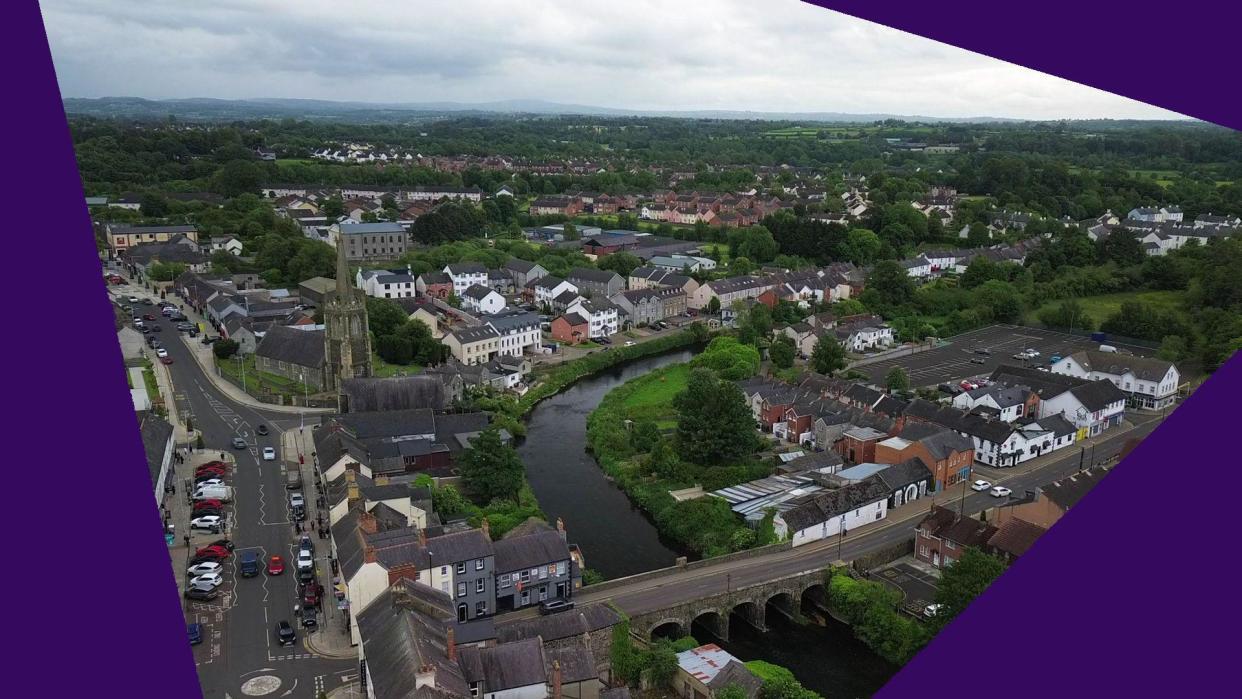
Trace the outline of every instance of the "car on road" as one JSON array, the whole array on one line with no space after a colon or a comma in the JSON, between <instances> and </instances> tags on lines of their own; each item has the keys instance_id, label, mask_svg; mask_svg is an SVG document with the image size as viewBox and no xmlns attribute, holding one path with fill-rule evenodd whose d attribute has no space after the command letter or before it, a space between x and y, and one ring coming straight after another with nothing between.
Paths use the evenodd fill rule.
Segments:
<instances>
[{"instance_id":1,"label":"car on road","mask_svg":"<svg viewBox=\"0 0 1242 699\"><path fill-rule=\"evenodd\" d=\"M637 343L633 342L635 341L629 340L624 343L625 347L633 346Z\"/></svg>"},{"instance_id":2,"label":"car on road","mask_svg":"<svg viewBox=\"0 0 1242 699\"><path fill-rule=\"evenodd\" d=\"M269 435L269 428L264 424L260 424L256 426L256 433L259 435Z\"/></svg>"},{"instance_id":3,"label":"car on road","mask_svg":"<svg viewBox=\"0 0 1242 699\"><path fill-rule=\"evenodd\" d=\"M539 611L541 615L548 615L570 610L574 608L574 602L558 599L544 602L540 604Z\"/></svg>"},{"instance_id":4,"label":"car on road","mask_svg":"<svg viewBox=\"0 0 1242 699\"><path fill-rule=\"evenodd\" d=\"M144 334L148 334L151 332L151 328L144 325L139 325L135 324L138 330Z\"/></svg>"},{"instance_id":5,"label":"car on road","mask_svg":"<svg viewBox=\"0 0 1242 699\"><path fill-rule=\"evenodd\" d=\"M975 491L985 491L991 488L991 483L985 480L976 480L971 484L971 489Z\"/></svg>"},{"instance_id":6,"label":"car on road","mask_svg":"<svg viewBox=\"0 0 1242 699\"><path fill-rule=\"evenodd\" d=\"M194 326L187 322L182 322L177 324L176 329L183 332L188 331L194 328Z\"/></svg>"},{"instance_id":7,"label":"car on road","mask_svg":"<svg viewBox=\"0 0 1242 699\"><path fill-rule=\"evenodd\" d=\"M976 348L974 351L975 354L984 355L990 355L991 351L986 348Z\"/></svg>"},{"instance_id":8,"label":"car on road","mask_svg":"<svg viewBox=\"0 0 1242 699\"><path fill-rule=\"evenodd\" d=\"M299 584L304 585L311 583L315 580L315 572L313 568L306 568L298 571L297 576L297 580Z\"/></svg>"},{"instance_id":9,"label":"car on road","mask_svg":"<svg viewBox=\"0 0 1242 699\"><path fill-rule=\"evenodd\" d=\"M183 595L188 599L198 601L210 601L218 597L219 591L215 589L208 589L196 587L188 587Z\"/></svg>"},{"instance_id":10,"label":"car on road","mask_svg":"<svg viewBox=\"0 0 1242 699\"><path fill-rule=\"evenodd\" d=\"M246 440L241 437L234 437L232 440L232 447L235 449L247 449L247 444Z\"/></svg>"},{"instance_id":11,"label":"car on road","mask_svg":"<svg viewBox=\"0 0 1242 699\"><path fill-rule=\"evenodd\" d=\"M299 570L313 568L314 564L314 557L312 552L305 550L300 550L297 559L297 565Z\"/></svg>"},{"instance_id":12,"label":"car on road","mask_svg":"<svg viewBox=\"0 0 1242 699\"><path fill-rule=\"evenodd\" d=\"M158 358L163 358L168 356L167 350L163 348L159 348L156 353Z\"/></svg>"},{"instance_id":13,"label":"car on road","mask_svg":"<svg viewBox=\"0 0 1242 699\"><path fill-rule=\"evenodd\" d=\"M285 620L281 620L276 624L275 631L276 639L281 646L288 646L296 644L297 637L295 629L291 626L289 622Z\"/></svg>"},{"instance_id":14,"label":"car on road","mask_svg":"<svg viewBox=\"0 0 1242 699\"><path fill-rule=\"evenodd\" d=\"M1009 488L1002 486L994 486L989 492L992 497L1006 497L1010 496L1012 492Z\"/></svg>"},{"instance_id":15,"label":"car on road","mask_svg":"<svg viewBox=\"0 0 1242 699\"><path fill-rule=\"evenodd\" d=\"M208 587L212 589L220 587L223 583L223 579L221 575L217 573L210 573L196 576L190 580L190 587Z\"/></svg>"},{"instance_id":16,"label":"car on road","mask_svg":"<svg viewBox=\"0 0 1242 699\"><path fill-rule=\"evenodd\" d=\"M1012 358L1020 361L1025 360L1030 358L1030 356L1024 352L1019 352L1012 355Z\"/></svg>"},{"instance_id":17,"label":"car on road","mask_svg":"<svg viewBox=\"0 0 1242 699\"><path fill-rule=\"evenodd\" d=\"M219 574L223 569L223 564L213 561L207 561L190 566L187 570L187 575L196 576L208 574Z\"/></svg>"},{"instance_id":18,"label":"car on road","mask_svg":"<svg viewBox=\"0 0 1242 699\"><path fill-rule=\"evenodd\" d=\"M172 365L174 362L173 358L168 356L160 358L160 362L165 365Z\"/></svg>"},{"instance_id":19,"label":"car on road","mask_svg":"<svg viewBox=\"0 0 1242 699\"><path fill-rule=\"evenodd\" d=\"M208 516L198 517L191 520L190 525L192 529L206 530L213 531L218 531L222 525L223 521L221 517L217 515L206 515Z\"/></svg>"},{"instance_id":20,"label":"car on road","mask_svg":"<svg viewBox=\"0 0 1242 699\"><path fill-rule=\"evenodd\" d=\"M970 361L974 364L985 364L987 360L983 357L973 357Z\"/></svg>"},{"instance_id":21,"label":"car on road","mask_svg":"<svg viewBox=\"0 0 1242 699\"><path fill-rule=\"evenodd\" d=\"M276 451L273 447L267 446L269 447L264 447L262 454L263 460L268 461L274 461L276 458Z\"/></svg>"},{"instance_id":22,"label":"car on road","mask_svg":"<svg viewBox=\"0 0 1242 699\"><path fill-rule=\"evenodd\" d=\"M273 555L269 557L267 568L267 575L279 575L284 573L285 567L284 559L279 555Z\"/></svg>"},{"instance_id":23,"label":"car on road","mask_svg":"<svg viewBox=\"0 0 1242 699\"><path fill-rule=\"evenodd\" d=\"M140 303L140 299L134 296L129 296L127 299L129 303L133 304L137 304Z\"/></svg>"},{"instance_id":24,"label":"car on road","mask_svg":"<svg viewBox=\"0 0 1242 699\"><path fill-rule=\"evenodd\" d=\"M220 558L228 558L231 554L231 548L223 545L214 544L210 544L200 548L195 553L196 556L210 555L214 555Z\"/></svg>"},{"instance_id":25,"label":"car on road","mask_svg":"<svg viewBox=\"0 0 1242 699\"><path fill-rule=\"evenodd\" d=\"M1049 357L1049 364L1055 364L1063 358L1059 355L1055 354Z\"/></svg>"},{"instance_id":26,"label":"car on road","mask_svg":"<svg viewBox=\"0 0 1242 699\"><path fill-rule=\"evenodd\" d=\"M187 625L188 635L190 645L196 645L202 643L203 637L203 626L199 623L191 623Z\"/></svg>"}]
</instances>

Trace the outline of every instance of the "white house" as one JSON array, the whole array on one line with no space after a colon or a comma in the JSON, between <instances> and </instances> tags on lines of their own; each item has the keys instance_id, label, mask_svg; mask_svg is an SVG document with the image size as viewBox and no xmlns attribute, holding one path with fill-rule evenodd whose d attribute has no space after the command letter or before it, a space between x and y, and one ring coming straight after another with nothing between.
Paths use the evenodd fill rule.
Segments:
<instances>
[{"instance_id":1,"label":"white house","mask_svg":"<svg viewBox=\"0 0 1242 699\"><path fill-rule=\"evenodd\" d=\"M578 293L578 287L572 283L558 277L548 275L533 281L534 297L535 303L540 306L546 305L551 306L554 299L566 292Z\"/></svg>"},{"instance_id":2,"label":"white house","mask_svg":"<svg viewBox=\"0 0 1242 699\"><path fill-rule=\"evenodd\" d=\"M1126 393L1132 406L1140 409L1159 410L1172 405L1175 401L1180 383L1180 373L1172 362L1151 358L1090 350L1070 354L1051 366L1051 372L1095 380L1105 379Z\"/></svg>"},{"instance_id":3,"label":"white house","mask_svg":"<svg viewBox=\"0 0 1242 699\"><path fill-rule=\"evenodd\" d=\"M954 407L968 411L979 407L983 407L995 412L1000 420L1008 423L1026 416L1027 407L1032 397L1031 392L1021 387L996 384L958 394L952 401Z\"/></svg>"},{"instance_id":4,"label":"white house","mask_svg":"<svg viewBox=\"0 0 1242 699\"><path fill-rule=\"evenodd\" d=\"M380 298L414 298L417 294L416 279L408 265L406 269L388 270L359 270L356 275L355 285L369 296Z\"/></svg>"},{"instance_id":5,"label":"white house","mask_svg":"<svg viewBox=\"0 0 1242 699\"><path fill-rule=\"evenodd\" d=\"M209 248L212 253L222 250L236 256L241 256L243 249L243 245L241 241L233 236L217 236L211 238Z\"/></svg>"},{"instance_id":6,"label":"white house","mask_svg":"<svg viewBox=\"0 0 1242 699\"><path fill-rule=\"evenodd\" d=\"M860 482L815 494L774 517L774 525L777 535L783 539L789 539L795 547L847 533L886 518L889 488L877 478L869 478Z\"/></svg>"},{"instance_id":7,"label":"white house","mask_svg":"<svg viewBox=\"0 0 1242 699\"><path fill-rule=\"evenodd\" d=\"M909 276L916 279L924 279L932 276L932 264L928 259L920 255L919 257L900 261L899 263L906 271Z\"/></svg>"},{"instance_id":8,"label":"white house","mask_svg":"<svg viewBox=\"0 0 1242 699\"><path fill-rule=\"evenodd\" d=\"M519 357L526 353L538 352L542 340L540 319L538 314L511 309L483 318L484 323L492 328L499 336L498 353L504 355Z\"/></svg>"},{"instance_id":9,"label":"white house","mask_svg":"<svg viewBox=\"0 0 1242 699\"><path fill-rule=\"evenodd\" d=\"M447 265L442 271L450 277L453 283L455 296L461 297L469 287L476 285L487 287L489 283L489 271L483 264L479 263L464 262Z\"/></svg>"},{"instance_id":10,"label":"white house","mask_svg":"<svg viewBox=\"0 0 1242 699\"><path fill-rule=\"evenodd\" d=\"M463 307L477 314L493 314L502 311L506 306L505 298L492 288L476 285L467 288L460 296Z\"/></svg>"},{"instance_id":11,"label":"white house","mask_svg":"<svg viewBox=\"0 0 1242 699\"><path fill-rule=\"evenodd\" d=\"M1040 419L1058 414L1078 428L1078 439L1097 435L1104 430L1121 423L1124 418L1127 395L1108 380L1100 380L1071 388L1059 394L1048 397L1041 401L1038 408Z\"/></svg>"},{"instance_id":12,"label":"white house","mask_svg":"<svg viewBox=\"0 0 1242 699\"><path fill-rule=\"evenodd\" d=\"M884 323L880 317L872 315L853 319L846 319L833 329L835 336L849 352L860 353L873 349L879 349L891 346L894 342L893 329Z\"/></svg>"},{"instance_id":13,"label":"white house","mask_svg":"<svg viewBox=\"0 0 1242 699\"><path fill-rule=\"evenodd\" d=\"M1161 207L1144 207L1132 209L1128 214L1127 218L1145 222L1162 223L1169 222L1178 223L1182 222L1184 215L1180 207L1174 206L1163 206Z\"/></svg>"},{"instance_id":14,"label":"white house","mask_svg":"<svg viewBox=\"0 0 1242 699\"><path fill-rule=\"evenodd\" d=\"M589 321L589 338L607 337L615 334L620 330L619 310L618 306L604 299L584 299L580 298L568 307L565 313L576 313Z\"/></svg>"}]
</instances>

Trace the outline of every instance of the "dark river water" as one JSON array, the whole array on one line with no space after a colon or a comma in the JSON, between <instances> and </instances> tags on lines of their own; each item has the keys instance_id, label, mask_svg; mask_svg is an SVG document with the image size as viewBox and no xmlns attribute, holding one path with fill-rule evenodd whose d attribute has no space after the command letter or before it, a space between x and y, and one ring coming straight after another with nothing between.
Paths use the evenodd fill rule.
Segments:
<instances>
[{"instance_id":1,"label":"dark river water","mask_svg":"<svg viewBox=\"0 0 1242 699\"><path fill-rule=\"evenodd\" d=\"M629 380L666 365L690 360L694 353L686 350L643 359L580 381L564 392L540 403L530 414L525 441L519 448L534 493L551 521L563 518L570 542L580 545L588 567L611 579L672 565L679 554L661 539L654 525L607 478L586 448L586 418L610 390ZM804 686L830 699L845 699L871 696L896 670L855 639L849 627L829 619L826 626L794 623L774 610L768 610L766 632L759 632L739 619L731 620L729 641L720 641L705 628L695 627L692 632L701 643L715 642L743 661L763 660L789 668Z\"/></svg>"}]
</instances>

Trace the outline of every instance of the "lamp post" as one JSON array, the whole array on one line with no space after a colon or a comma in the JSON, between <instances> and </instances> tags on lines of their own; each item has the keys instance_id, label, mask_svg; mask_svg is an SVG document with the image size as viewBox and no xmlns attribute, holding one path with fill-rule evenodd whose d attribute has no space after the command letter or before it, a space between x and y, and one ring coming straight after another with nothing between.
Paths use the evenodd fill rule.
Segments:
<instances>
[{"instance_id":1,"label":"lamp post","mask_svg":"<svg viewBox=\"0 0 1242 699\"><path fill-rule=\"evenodd\" d=\"M240 353L238 353L237 358L239 363L239 367L242 380L242 387L244 392L248 392L246 388L246 383L244 366L244 362Z\"/></svg>"}]
</instances>

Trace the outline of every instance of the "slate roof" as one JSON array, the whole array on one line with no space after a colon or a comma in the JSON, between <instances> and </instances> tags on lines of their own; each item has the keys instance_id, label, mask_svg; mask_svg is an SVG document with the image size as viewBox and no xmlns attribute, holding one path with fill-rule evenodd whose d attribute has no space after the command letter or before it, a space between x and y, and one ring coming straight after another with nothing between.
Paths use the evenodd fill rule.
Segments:
<instances>
[{"instance_id":1,"label":"slate roof","mask_svg":"<svg viewBox=\"0 0 1242 699\"><path fill-rule=\"evenodd\" d=\"M988 541L988 546L1020 558L1048 529L1017 518L1011 518L1001 525L997 531Z\"/></svg>"},{"instance_id":2,"label":"slate roof","mask_svg":"<svg viewBox=\"0 0 1242 699\"><path fill-rule=\"evenodd\" d=\"M573 312L561 316L569 325L573 326L586 325L589 321L577 313Z\"/></svg>"},{"instance_id":3,"label":"slate roof","mask_svg":"<svg viewBox=\"0 0 1242 699\"><path fill-rule=\"evenodd\" d=\"M451 284L452 280L449 275L441 271L429 272L419 275L419 279L426 285Z\"/></svg>"},{"instance_id":4,"label":"slate roof","mask_svg":"<svg viewBox=\"0 0 1242 699\"><path fill-rule=\"evenodd\" d=\"M344 426L351 435L358 439L364 439L429 434L435 434L437 425L437 417L431 409L420 408L416 409L374 412L352 413L336 416L334 420Z\"/></svg>"},{"instance_id":5,"label":"slate roof","mask_svg":"<svg viewBox=\"0 0 1242 699\"><path fill-rule=\"evenodd\" d=\"M495 555L495 572L502 573L534 568L556 562L570 560L568 545L557 531L541 531L530 535L503 539L493 544Z\"/></svg>"},{"instance_id":6,"label":"slate roof","mask_svg":"<svg viewBox=\"0 0 1242 699\"><path fill-rule=\"evenodd\" d=\"M447 565L487 557L493 555L492 543L486 534L477 528L429 538L425 546L416 541L376 550L377 561L389 569L404 564L413 564L423 570L433 565Z\"/></svg>"},{"instance_id":7,"label":"slate roof","mask_svg":"<svg viewBox=\"0 0 1242 699\"><path fill-rule=\"evenodd\" d=\"M974 445L972 440L948 428L935 424L916 422L908 422L898 436L903 439L914 442L920 442L937 461L949 458L952 454L972 450Z\"/></svg>"},{"instance_id":8,"label":"slate roof","mask_svg":"<svg viewBox=\"0 0 1242 699\"><path fill-rule=\"evenodd\" d=\"M579 636L613 626L621 621L621 615L610 606L603 604L592 604L554 615L543 616L506 623L497 629L498 640L502 643L539 637L543 639L545 643L567 638Z\"/></svg>"},{"instance_id":9,"label":"slate roof","mask_svg":"<svg viewBox=\"0 0 1242 699\"><path fill-rule=\"evenodd\" d=\"M323 368L325 356L325 335L323 330L298 330L285 326L274 325L270 327L256 348L255 355L282 361L298 366L313 368Z\"/></svg>"},{"instance_id":10,"label":"slate roof","mask_svg":"<svg viewBox=\"0 0 1242 699\"><path fill-rule=\"evenodd\" d=\"M355 235L381 233L395 233L404 234L405 230L400 224L388 222L376 222L374 223L363 223L343 224L339 226L340 233L344 235Z\"/></svg>"},{"instance_id":11,"label":"slate roof","mask_svg":"<svg viewBox=\"0 0 1242 699\"><path fill-rule=\"evenodd\" d=\"M466 289L463 293L463 296L477 301L481 301L489 295L497 293L491 288L475 284Z\"/></svg>"},{"instance_id":12,"label":"slate roof","mask_svg":"<svg viewBox=\"0 0 1242 699\"><path fill-rule=\"evenodd\" d=\"M173 426L161 417L150 412L146 412L141 415L140 422L140 432L152 484L155 488L163 465L163 460L174 431Z\"/></svg>"},{"instance_id":13,"label":"slate roof","mask_svg":"<svg viewBox=\"0 0 1242 699\"><path fill-rule=\"evenodd\" d=\"M456 276L470 274L486 274L488 271L485 265L475 262L462 262L448 265L446 267L448 274Z\"/></svg>"},{"instance_id":14,"label":"slate roof","mask_svg":"<svg viewBox=\"0 0 1242 699\"><path fill-rule=\"evenodd\" d=\"M430 587L409 581L400 581L380 594L368 607L357 614L358 628L368 662L368 671L375 695L395 699L414 697L437 699L446 696L469 697L469 689L459 664L448 659L446 630L452 622L451 613L445 608L451 603L445 594ZM435 669L436 688L416 690L417 669L426 665Z\"/></svg>"},{"instance_id":15,"label":"slate roof","mask_svg":"<svg viewBox=\"0 0 1242 699\"><path fill-rule=\"evenodd\" d=\"M599 674L596 668L596 661L588 646L580 639L570 645L544 648L545 675L550 683L554 675L554 663L559 667L562 685L597 679Z\"/></svg>"},{"instance_id":16,"label":"slate roof","mask_svg":"<svg viewBox=\"0 0 1242 699\"><path fill-rule=\"evenodd\" d=\"M511 258L505 262L505 269L521 273L528 273L535 269L539 264L518 258Z\"/></svg>"},{"instance_id":17,"label":"slate roof","mask_svg":"<svg viewBox=\"0 0 1242 699\"><path fill-rule=\"evenodd\" d=\"M962 547L968 546L983 547L996 532L998 528L969 517L959 517L956 511L935 505L932 510L920 523L917 528L935 537L951 541Z\"/></svg>"},{"instance_id":18,"label":"slate roof","mask_svg":"<svg viewBox=\"0 0 1242 699\"><path fill-rule=\"evenodd\" d=\"M1109 467L1099 467L1085 470L1041 487L1042 494L1064 511L1069 509L1075 505L1111 471Z\"/></svg>"},{"instance_id":19,"label":"slate roof","mask_svg":"<svg viewBox=\"0 0 1242 699\"><path fill-rule=\"evenodd\" d=\"M819 492L785 512L781 516L792 533L826 521L831 518L856 509L864 505L887 499L889 492L886 485L877 478L869 478L863 481L834 490Z\"/></svg>"},{"instance_id":20,"label":"slate roof","mask_svg":"<svg viewBox=\"0 0 1242 699\"><path fill-rule=\"evenodd\" d=\"M393 411L416 409L443 409L449 401L443 383L433 376L417 375L415 376L380 378L372 377L347 379L342 382L342 392L347 398L348 409L351 413L364 412Z\"/></svg>"},{"instance_id":21,"label":"slate roof","mask_svg":"<svg viewBox=\"0 0 1242 699\"><path fill-rule=\"evenodd\" d=\"M915 457L891 466L875 475L884 483L891 493L908 485L931 479L931 472L920 458Z\"/></svg>"},{"instance_id":22,"label":"slate roof","mask_svg":"<svg viewBox=\"0 0 1242 699\"><path fill-rule=\"evenodd\" d=\"M1087 350L1074 353L1069 356L1089 371L1099 372L1117 376L1130 372L1138 379L1157 382L1164 378L1170 368L1174 366L1172 362L1158 359L1091 350Z\"/></svg>"},{"instance_id":23,"label":"slate roof","mask_svg":"<svg viewBox=\"0 0 1242 699\"><path fill-rule=\"evenodd\" d=\"M754 699L758 696L763 683L763 680L750 671L742 662L732 658L706 685L713 693L733 684L738 687L744 692L748 699Z\"/></svg>"},{"instance_id":24,"label":"slate roof","mask_svg":"<svg viewBox=\"0 0 1242 699\"><path fill-rule=\"evenodd\" d=\"M448 334L456 338L460 344L467 344L499 338L499 334L490 325L481 325L454 329Z\"/></svg>"},{"instance_id":25,"label":"slate roof","mask_svg":"<svg viewBox=\"0 0 1242 699\"><path fill-rule=\"evenodd\" d=\"M546 683L547 679L542 647L537 638L483 648L468 646L458 648L459 663L466 683L482 682L481 694L496 692Z\"/></svg>"},{"instance_id":26,"label":"slate roof","mask_svg":"<svg viewBox=\"0 0 1242 699\"><path fill-rule=\"evenodd\" d=\"M792 473L816 470L828 467L842 466L843 458L834 451L825 451L807 454L782 464L778 467L780 471Z\"/></svg>"}]
</instances>

